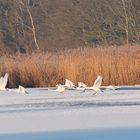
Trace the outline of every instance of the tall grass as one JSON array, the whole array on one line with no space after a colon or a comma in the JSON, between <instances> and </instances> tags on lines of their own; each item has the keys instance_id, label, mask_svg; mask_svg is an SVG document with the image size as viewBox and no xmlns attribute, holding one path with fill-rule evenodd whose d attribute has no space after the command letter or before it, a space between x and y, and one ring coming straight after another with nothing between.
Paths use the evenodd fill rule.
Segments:
<instances>
[{"instance_id":1,"label":"tall grass","mask_svg":"<svg viewBox=\"0 0 140 140\"><path fill-rule=\"evenodd\" d=\"M128 47L124 46L119 48L115 47L95 48L83 48L68 50L64 51L60 53L37 53L29 55L3 56L0 59L0 76L7 72L9 74L9 78L8 87L16 87L20 84L26 87L35 87L54 86L59 83L64 83L65 77L75 82L75 85L78 81L82 81L89 85L92 85L98 74L104 76L103 85L127 85L140 84L140 46L134 46Z\"/></svg>"}]
</instances>

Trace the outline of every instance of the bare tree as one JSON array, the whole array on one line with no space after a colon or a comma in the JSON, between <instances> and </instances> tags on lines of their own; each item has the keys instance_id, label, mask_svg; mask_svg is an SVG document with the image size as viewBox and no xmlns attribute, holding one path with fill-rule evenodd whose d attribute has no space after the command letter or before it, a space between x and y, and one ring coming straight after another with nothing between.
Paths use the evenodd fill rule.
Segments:
<instances>
[{"instance_id":1,"label":"bare tree","mask_svg":"<svg viewBox=\"0 0 140 140\"><path fill-rule=\"evenodd\" d=\"M30 0L27 1L27 7L24 1L23 0L19 0L19 1L24 7L25 8L26 8L30 19L31 25L31 27L30 27L26 25L26 26L29 30L30 28L32 32L35 45L38 50L40 49L37 41L36 33L36 29L35 29L33 17L30 10Z\"/></svg>"},{"instance_id":2,"label":"bare tree","mask_svg":"<svg viewBox=\"0 0 140 140\"><path fill-rule=\"evenodd\" d=\"M125 0L122 0L123 10L124 10L125 22L125 26L126 38L126 42L128 46L129 43L129 22L128 15L126 9L126 4Z\"/></svg>"},{"instance_id":3,"label":"bare tree","mask_svg":"<svg viewBox=\"0 0 140 140\"><path fill-rule=\"evenodd\" d=\"M37 42L36 32L33 19L32 15L30 11L30 0L28 0L27 11L29 15L31 22L33 35L34 41L37 49L39 49L39 46Z\"/></svg>"}]
</instances>

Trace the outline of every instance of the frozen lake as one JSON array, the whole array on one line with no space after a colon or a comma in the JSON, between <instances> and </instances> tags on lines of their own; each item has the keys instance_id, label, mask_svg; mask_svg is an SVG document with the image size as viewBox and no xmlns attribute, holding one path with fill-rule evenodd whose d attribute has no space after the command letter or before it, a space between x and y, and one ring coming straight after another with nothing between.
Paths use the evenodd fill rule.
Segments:
<instances>
[{"instance_id":1,"label":"frozen lake","mask_svg":"<svg viewBox=\"0 0 140 140\"><path fill-rule=\"evenodd\" d=\"M71 140L84 140L101 139L105 140L110 139L139 139L140 137L140 86L134 87L122 87L122 89L110 91L108 90L98 94L94 95L92 91L89 90L83 93L79 91L73 90L68 90L61 94L55 91L47 90L45 88L35 89L28 89L29 94L22 94L14 92L6 91L1 91L0 96L0 139L13 139L15 140L20 138L26 140L26 139L53 140Z\"/></svg>"}]
</instances>

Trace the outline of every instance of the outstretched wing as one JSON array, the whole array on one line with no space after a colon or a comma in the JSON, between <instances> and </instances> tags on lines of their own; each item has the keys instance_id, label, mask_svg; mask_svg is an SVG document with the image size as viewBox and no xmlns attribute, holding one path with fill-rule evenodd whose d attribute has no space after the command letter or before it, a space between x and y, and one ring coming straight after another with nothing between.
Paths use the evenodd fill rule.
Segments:
<instances>
[{"instance_id":1,"label":"outstretched wing","mask_svg":"<svg viewBox=\"0 0 140 140\"><path fill-rule=\"evenodd\" d=\"M95 81L93 86L97 88L100 88L101 86L103 77L99 75Z\"/></svg>"},{"instance_id":2,"label":"outstretched wing","mask_svg":"<svg viewBox=\"0 0 140 140\"><path fill-rule=\"evenodd\" d=\"M23 87L24 86L19 85L18 92L20 93L24 93L28 94L27 90Z\"/></svg>"},{"instance_id":3,"label":"outstretched wing","mask_svg":"<svg viewBox=\"0 0 140 140\"><path fill-rule=\"evenodd\" d=\"M1 90L5 90L5 88L7 84L8 78L8 74L6 72L5 76L0 78L0 88Z\"/></svg>"},{"instance_id":4,"label":"outstretched wing","mask_svg":"<svg viewBox=\"0 0 140 140\"><path fill-rule=\"evenodd\" d=\"M68 87L75 87L75 86L72 81L71 81L67 79L65 79L65 86Z\"/></svg>"},{"instance_id":5,"label":"outstretched wing","mask_svg":"<svg viewBox=\"0 0 140 140\"><path fill-rule=\"evenodd\" d=\"M65 86L69 86L69 80L67 79L65 79Z\"/></svg>"}]
</instances>

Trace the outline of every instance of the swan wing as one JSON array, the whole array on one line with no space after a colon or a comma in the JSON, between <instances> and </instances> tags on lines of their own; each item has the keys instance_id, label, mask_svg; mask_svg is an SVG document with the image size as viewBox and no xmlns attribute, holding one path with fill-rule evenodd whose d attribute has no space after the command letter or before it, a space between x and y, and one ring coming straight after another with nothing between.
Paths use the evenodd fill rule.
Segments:
<instances>
[{"instance_id":1,"label":"swan wing","mask_svg":"<svg viewBox=\"0 0 140 140\"><path fill-rule=\"evenodd\" d=\"M1 90L5 90L6 84L7 86L8 78L8 74L6 72L5 76L0 78L0 88Z\"/></svg>"},{"instance_id":2,"label":"swan wing","mask_svg":"<svg viewBox=\"0 0 140 140\"><path fill-rule=\"evenodd\" d=\"M99 75L95 81L93 86L97 88L100 88L101 86L103 77Z\"/></svg>"}]
</instances>

